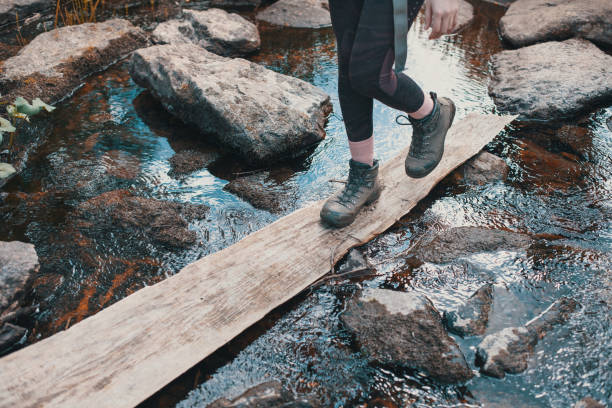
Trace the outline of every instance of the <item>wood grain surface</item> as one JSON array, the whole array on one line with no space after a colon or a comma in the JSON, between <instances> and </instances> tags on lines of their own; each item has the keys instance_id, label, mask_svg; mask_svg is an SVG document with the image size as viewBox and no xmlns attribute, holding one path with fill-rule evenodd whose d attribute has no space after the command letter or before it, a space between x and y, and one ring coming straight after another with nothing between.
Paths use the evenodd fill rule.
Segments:
<instances>
[{"instance_id":1,"label":"wood grain surface","mask_svg":"<svg viewBox=\"0 0 612 408\"><path fill-rule=\"evenodd\" d=\"M447 138L445 155L439 166L424 179L409 179L404 172L405 150L382 166L384 189L380 199L361 213L352 225L338 230L327 228L320 223L319 214L322 201L311 204L280 219L227 248L198 260L164 281L142 289L66 330L0 359L0 407L134 407L262 318L269 312L303 290L330 270L330 264L335 263L351 248L365 243L386 230L407 213L441 180L454 169L477 153L516 117L472 113L454 125Z\"/></svg>"}]
</instances>

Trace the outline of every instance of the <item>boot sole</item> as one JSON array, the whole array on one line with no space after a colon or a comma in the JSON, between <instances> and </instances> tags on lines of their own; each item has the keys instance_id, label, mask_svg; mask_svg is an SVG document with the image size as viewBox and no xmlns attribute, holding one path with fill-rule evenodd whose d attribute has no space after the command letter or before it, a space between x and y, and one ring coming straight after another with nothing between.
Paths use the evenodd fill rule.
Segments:
<instances>
[{"instance_id":1,"label":"boot sole","mask_svg":"<svg viewBox=\"0 0 612 408\"><path fill-rule=\"evenodd\" d=\"M448 98L451 104L451 111L450 122L446 132L444 136L444 140L442 145L442 149L439 156L438 156L434 166L428 171L424 173L409 173L408 169L405 169L406 174L410 177L416 179L423 178L430 174L437 167L441 160L443 156L444 152L444 146L446 138L448 131L453 124L454 118L456 112L456 108L454 102Z\"/></svg>"},{"instance_id":2,"label":"boot sole","mask_svg":"<svg viewBox=\"0 0 612 408\"><path fill-rule=\"evenodd\" d=\"M334 222L326 219L324 214L321 214L321 219L323 222L325 224L333 227L340 228L347 226L353 223L358 213L365 207L375 202L380 196L382 192L382 187L377 190L377 191L374 195L367 199L363 205L352 218L349 219L345 222Z\"/></svg>"}]
</instances>

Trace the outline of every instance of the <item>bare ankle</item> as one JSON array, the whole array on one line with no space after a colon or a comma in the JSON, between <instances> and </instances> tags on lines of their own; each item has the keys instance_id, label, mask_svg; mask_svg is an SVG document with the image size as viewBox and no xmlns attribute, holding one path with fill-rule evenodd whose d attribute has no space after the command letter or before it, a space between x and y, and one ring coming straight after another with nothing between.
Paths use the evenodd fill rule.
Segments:
<instances>
[{"instance_id":1,"label":"bare ankle","mask_svg":"<svg viewBox=\"0 0 612 408\"><path fill-rule=\"evenodd\" d=\"M434 107L434 102L429 93L426 93L424 97L424 101L421 107L416 112L408 113L408 115L415 119L421 119L425 117L431 113Z\"/></svg>"}]
</instances>

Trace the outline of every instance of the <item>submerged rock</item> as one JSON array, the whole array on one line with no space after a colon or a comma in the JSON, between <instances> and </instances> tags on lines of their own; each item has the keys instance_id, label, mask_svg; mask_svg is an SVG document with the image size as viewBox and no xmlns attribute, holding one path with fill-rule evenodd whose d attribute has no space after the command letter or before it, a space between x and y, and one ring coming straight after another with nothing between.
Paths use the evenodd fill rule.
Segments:
<instances>
[{"instance_id":1,"label":"submerged rock","mask_svg":"<svg viewBox=\"0 0 612 408\"><path fill-rule=\"evenodd\" d=\"M169 175L174 176L183 176L188 174L205 168L219 157L218 153L214 152L204 152L193 150L183 150L174 154L169 160L172 169L169 171Z\"/></svg>"},{"instance_id":2,"label":"submerged rock","mask_svg":"<svg viewBox=\"0 0 612 408\"><path fill-rule=\"evenodd\" d=\"M203 11L184 11L184 19L174 19L159 24L152 34L154 41L161 44L175 44L192 43L198 45L215 54L226 56L240 56L249 54L259 49L261 42L257 28L254 24L237 14L227 12L221 9L214 8Z\"/></svg>"},{"instance_id":3,"label":"submerged rock","mask_svg":"<svg viewBox=\"0 0 612 408\"><path fill-rule=\"evenodd\" d=\"M539 42L555 40L564 40L576 36L581 37L604 44L612 45L612 2L608 0L516 0L508 9L506 13L500 20L500 30L502 37L516 47L521 47Z\"/></svg>"},{"instance_id":4,"label":"submerged rock","mask_svg":"<svg viewBox=\"0 0 612 408\"><path fill-rule=\"evenodd\" d=\"M329 96L317 87L301 80L280 74L243 59L231 59L219 56L192 44L159 45L136 51L131 58L130 71L133 78L139 85L149 88L167 109L187 123L195 124L202 132L213 135L219 144L235 151L245 160L252 163L269 162L300 154L308 147L324 138L326 117L332 110Z\"/></svg>"},{"instance_id":5,"label":"submerged rock","mask_svg":"<svg viewBox=\"0 0 612 408\"><path fill-rule=\"evenodd\" d=\"M27 334L27 330L25 328L15 325L9 323L5 323L0 330L0 355L4 354L12 349L17 345L24 342Z\"/></svg>"},{"instance_id":6,"label":"submerged rock","mask_svg":"<svg viewBox=\"0 0 612 408\"><path fill-rule=\"evenodd\" d=\"M573 407L574 408L605 408L605 405L598 401L590 397L585 397L576 403Z\"/></svg>"},{"instance_id":7,"label":"submerged rock","mask_svg":"<svg viewBox=\"0 0 612 408\"><path fill-rule=\"evenodd\" d=\"M588 41L581 39L573 39L561 42L549 42L538 44L515 50L506 50L494 55L492 59L493 77L489 85L489 93L500 110L504 112L519 113L524 118L537 119L550 121L565 117L570 117L587 110L591 110L599 104L605 104L612 101L612 58Z\"/></svg>"},{"instance_id":8,"label":"submerged rock","mask_svg":"<svg viewBox=\"0 0 612 408\"><path fill-rule=\"evenodd\" d=\"M459 7L458 12L456 18L456 23L455 32L460 31L472 22L474 18L474 8L471 4L464 0L459 0Z\"/></svg>"},{"instance_id":9,"label":"submerged rock","mask_svg":"<svg viewBox=\"0 0 612 408\"><path fill-rule=\"evenodd\" d=\"M445 311L443 315L443 320L446 327L452 332L462 337L480 335L484 334L486 330L490 311L493 300L493 284L486 284L480 288L456 311Z\"/></svg>"},{"instance_id":10,"label":"submerged rock","mask_svg":"<svg viewBox=\"0 0 612 408\"><path fill-rule=\"evenodd\" d=\"M408 293L382 289L367 289L351 300L340 318L348 330L353 333L363 353L373 362L379 364L405 367L420 371L444 383L457 383L469 380L473 375L459 347L444 329L440 315L427 297L413 292Z\"/></svg>"},{"instance_id":11,"label":"submerged rock","mask_svg":"<svg viewBox=\"0 0 612 408\"><path fill-rule=\"evenodd\" d=\"M458 169L458 171L466 183L481 185L498 180L505 180L509 171L509 167L503 159L486 151L482 151L476 156L468 161Z\"/></svg>"},{"instance_id":12,"label":"submerged rock","mask_svg":"<svg viewBox=\"0 0 612 408\"><path fill-rule=\"evenodd\" d=\"M0 78L0 85L3 89L2 96L11 103L16 96L22 96L29 100L39 97L46 102L52 104L65 97L81 84L83 77L102 69L138 48L146 45L148 41L145 34L141 29L122 19L112 19L101 23L87 23L62 27L40 34L14 56L3 62Z\"/></svg>"},{"instance_id":13,"label":"submerged rock","mask_svg":"<svg viewBox=\"0 0 612 408\"><path fill-rule=\"evenodd\" d=\"M279 0L257 14L257 19L261 20L274 25L297 28L321 28L331 26L331 19L329 11L329 5L327 0Z\"/></svg>"},{"instance_id":14,"label":"submerged rock","mask_svg":"<svg viewBox=\"0 0 612 408\"><path fill-rule=\"evenodd\" d=\"M74 214L74 226L85 235L98 234L110 232L117 235L131 236L133 241L137 238L141 243L154 242L164 244L170 247L184 248L196 243L196 233L188 228L188 222L197 219L204 219L208 211L208 206L181 203L134 196L128 190L115 190L100 195L82 203L77 207Z\"/></svg>"},{"instance_id":15,"label":"submerged rock","mask_svg":"<svg viewBox=\"0 0 612 408\"><path fill-rule=\"evenodd\" d=\"M239 177L231 181L224 186L224 190L228 191L248 202L256 208L266 210L275 213L280 213L290 208L296 199L294 193L289 187L277 183L269 177L269 172L261 172L253 174Z\"/></svg>"},{"instance_id":16,"label":"submerged rock","mask_svg":"<svg viewBox=\"0 0 612 408\"><path fill-rule=\"evenodd\" d=\"M218 399L207 406L207 408L300 408L314 408L320 406L318 402L309 398L305 399L296 399L291 393L284 389L278 381L272 381L263 383L249 389L239 396L231 400L224 398Z\"/></svg>"},{"instance_id":17,"label":"submerged rock","mask_svg":"<svg viewBox=\"0 0 612 408\"><path fill-rule=\"evenodd\" d=\"M414 248L412 254L417 258L423 262L440 263L445 263L450 262L457 258L469 256L478 253L502 250L510 250L523 249L530 245L532 241L530 237L524 234L509 231L488 229L479 227L458 227L439 232L431 241L419 244Z\"/></svg>"},{"instance_id":18,"label":"submerged rock","mask_svg":"<svg viewBox=\"0 0 612 408\"><path fill-rule=\"evenodd\" d=\"M211 8L221 8L233 10L252 10L258 8L262 2L261 0L186 0L182 0L181 3L182 8L187 9L197 9L199 10Z\"/></svg>"},{"instance_id":19,"label":"submerged rock","mask_svg":"<svg viewBox=\"0 0 612 408\"><path fill-rule=\"evenodd\" d=\"M19 306L24 296L27 284L37 273L39 269L39 264L38 257L34 248L34 245L17 241L8 242L0 241L0 315L4 312L10 311Z\"/></svg>"},{"instance_id":20,"label":"submerged rock","mask_svg":"<svg viewBox=\"0 0 612 408\"><path fill-rule=\"evenodd\" d=\"M564 297L555 302L537 317L521 327L508 327L496 333L486 336L478 346L476 356L476 364L481 367L481 373L502 379L508 373L516 374L524 371L528 366L527 362L539 339L543 338L554 326L565 322L578 305L574 300Z\"/></svg>"}]
</instances>

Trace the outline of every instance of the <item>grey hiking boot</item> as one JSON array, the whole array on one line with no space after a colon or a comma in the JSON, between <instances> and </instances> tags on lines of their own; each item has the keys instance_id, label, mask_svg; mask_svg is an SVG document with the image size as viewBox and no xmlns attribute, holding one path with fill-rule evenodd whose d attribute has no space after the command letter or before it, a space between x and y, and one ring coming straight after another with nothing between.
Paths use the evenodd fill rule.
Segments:
<instances>
[{"instance_id":1,"label":"grey hiking boot","mask_svg":"<svg viewBox=\"0 0 612 408\"><path fill-rule=\"evenodd\" d=\"M435 92L429 92L434 102L434 107L431 113L426 117L422 119L407 118L413 127L413 134L409 152L405 161L405 171L408 176L414 178L421 178L426 176L433 171L443 157L445 138L447 133L452 124L455 113L455 105L451 99L442 97L438 99ZM401 124L408 124L404 123L397 122Z\"/></svg>"},{"instance_id":2,"label":"grey hiking boot","mask_svg":"<svg viewBox=\"0 0 612 408\"><path fill-rule=\"evenodd\" d=\"M322 220L329 225L336 227L343 227L351 224L362 207L371 203L378 199L382 190L382 187L378 176L379 164L377 159L372 166L351 160L349 162L349 175L344 189L334 194L326 201L321 210L320 215Z\"/></svg>"}]
</instances>

